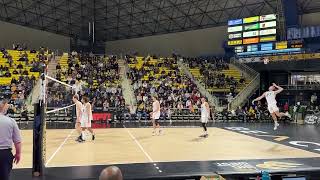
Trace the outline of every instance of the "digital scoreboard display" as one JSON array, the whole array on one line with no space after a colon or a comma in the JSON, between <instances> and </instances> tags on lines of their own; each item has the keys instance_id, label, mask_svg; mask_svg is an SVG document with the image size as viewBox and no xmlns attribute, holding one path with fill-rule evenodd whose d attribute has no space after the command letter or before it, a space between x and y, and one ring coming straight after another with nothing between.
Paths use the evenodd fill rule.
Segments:
<instances>
[{"instance_id":1,"label":"digital scoreboard display","mask_svg":"<svg viewBox=\"0 0 320 180\"><path fill-rule=\"evenodd\" d=\"M247 48L247 52L253 52L258 51L258 45L248 45Z\"/></svg>"},{"instance_id":2,"label":"digital scoreboard display","mask_svg":"<svg viewBox=\"0 0 320 180\"><path fill-rule=\"evenodd\" d=\"M237 46L236 45L235 50L236 53L240 53L244 52L244 46Z\"/></svg>"},{"instance_id":3,"label":"digital scoreboard display","mask_svg":"<svg viewBox=\"0 0 320 180\"><path fill-rule=\"evenodd\" d=\"M276 40L277 26L276 15L274 14L270 14L268 15L256 16L239 19L229 20L228 23L228 40L229 38L228 45L231 46L235 46L240 45L240 41L241 39L241 44L250 44L264 42L274 41Z\"/></svg>"},{"instance_id":4,"label":"digital scoreboard display","mask_svg":"<svg viewBox=\"0 0 320 180\"><path fill-rule=\"evenodd\" d=\"M276 45L276 49L287 49L288 47L288 42L286 41L280 41L282 42L278 42L274 45Z\"/></svg>"},{"instance_id":5,"label":"digital scoreboard display","mask_svg":"<svg viewBox=\"0 0 320 180\"><path fill-rule=\"evenodd\" d=\"M262 51L266 51L273 50L273 43L264 43L260 45L260 50Z\"/></svg>"},{"instance_id":6,"label":"digital scoreboard display","mask_svg":"<svg viewBox=\"0 0 320 180\"><path fill-rule=\"evenodd\" d=\"M293 40L288 42L288 47L291 48L303 48L304 46L303 45L303 41L301 40Z\"/></svg>"},{"instance_id":7,"label":"digital scoreboard display","mask_svg":"<svg viewBox=\"0 0 320 180\"><path fill-rule=\"evenodd\" d=\"M267 15L255 16L239 19L229 20L227 29L228 33L228 46L233 46L235 54L243 55L247 55L278 53L289 52L303 48L303 41L285 41L277 42L277 38L278 28L277 30L278 23L276 14L269 14Z\"/></svg>"}]
</instances>

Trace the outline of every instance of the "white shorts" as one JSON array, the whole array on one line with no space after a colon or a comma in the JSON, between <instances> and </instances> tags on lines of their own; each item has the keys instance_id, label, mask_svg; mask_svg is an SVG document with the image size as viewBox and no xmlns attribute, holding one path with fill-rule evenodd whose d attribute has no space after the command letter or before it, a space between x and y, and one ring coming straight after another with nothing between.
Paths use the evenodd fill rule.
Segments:
<instances>
[{"instance_id":1,"label":"white shorts","mask_svg":"<svg viewBox=\"0 0 320 180\"><path fill-rule=\"evenodd\" d=\"M274 105L268 105L268 110L271 114L272 113L279 111L279 109L276 104L272 104Z\"/></svg>"},{"instance_id":2,"label":"white shorts","mask_svg":"<svg viewBox=\"0 0 320 180\"><path fill-rule=\"evenodd\" d=\"M83 122L83 119L80 123L82 128L87 128L91 127L91 121L84 120Z\"/></svg>"},{"instance_id":3,"label":"white shorts","mask_svg":"<svg viewBox=\"0 0 320 180\"><path fill-rule=\"evenodd\" d=\"M152 119L158 120L159 118L160 120L160 113L153 113L152 115Z\"/></svg>"},{"instance_id":4,"label":"white shorts","mask_svg":"<svg viewBox=\"0 0 320 180\"><path fill-rule=\"evenodd\" d=\"M201 116L200 120L202 124L203 123L207 123L209 118L206 116Z\"/></svg>"}]
</instances>

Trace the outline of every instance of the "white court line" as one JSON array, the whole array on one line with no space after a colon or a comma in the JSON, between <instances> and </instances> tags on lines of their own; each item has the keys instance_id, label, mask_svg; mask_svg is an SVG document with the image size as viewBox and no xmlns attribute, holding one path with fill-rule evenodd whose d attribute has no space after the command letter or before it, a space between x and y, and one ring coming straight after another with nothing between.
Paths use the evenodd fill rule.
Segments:
<instances>
[{"instance_id":1,"label":"white court line","mask_svg":"<svg viewBox=\"0 0 320 180\"><path fill-rule=\"evenodd\" d=\"M56 150L51 156L47 162L46 162L45 166L47 166L50 162L60 150L66 142L70 137L75 130L74 128L65 139Z\"/></svg>"},{"instance_id":2,"label":"white court line","mask_svg":"<svg viewBox=\"0 0 320 180\"><path fill-rule=\"evenodd\" d=\"M131 132L123 125L126 130L133 140L134 140L141 150L149 160L150 162L154 162L152 158L150 156L144 149L137 139L133 136Z\"/></svg>"}]
</instances>

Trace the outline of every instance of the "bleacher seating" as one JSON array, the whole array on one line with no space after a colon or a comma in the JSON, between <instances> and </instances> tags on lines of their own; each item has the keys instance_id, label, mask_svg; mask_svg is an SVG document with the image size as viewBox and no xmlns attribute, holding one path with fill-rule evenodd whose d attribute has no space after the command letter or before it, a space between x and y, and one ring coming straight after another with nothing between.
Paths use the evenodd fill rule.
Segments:
<instances>
[{"instance_id":1,"label":"bleacher seating","mask_svg":"<svg viewBox=\"0 0 320 180\"><path fill-rule=\"evenodd\" d=\"M157 95L162 105L162 113L164 116L168 114L168 110L172 108L177 108L178 105L184 108L189 108L189 113L194 111L194 109L197 109L200 104L200 94L195 84L181 71L180 71L176 61L176 59L170 58L137 57L127 57L127 61L129 64L130 69L128 75L132 82L137 100L137 110L139 115L146 116L150 111L152 107L151 102L152 104L151 95Z\"/></svg>"},{"instance_id":2,"label":"bleacher seating","mask_svg":"<svg viewBox=\"0 0 320 180\"><path fill-rule=\"evenodd\" d=\"M56 78L73 86L78 86L79 92L76 92L82 95L87 95L92 101L94 108L98 110L105 109L113 107L124 107L124 99L122 95L122 90L120 84L119 68L117 60L114 56L107 57L101 56L97 56L89 54L70 55L64 54L61 58L59 62L61 69L57 70Z\"/></svg>"},{"instance_id":3,"label":"bleacher seating","mask_svg":"<svg viewBox=\"0 0 320 180\"><path fill-rule=\"evenodd\" d=\"M220 58L213 57L208 59L198 58L183 58L184 62L189 68L190 73L192 74L194 78L200 82L207 90L209 92L217 98L219 99L220 105L227 105L229 97L233 97L247 86L250 81L243 76L239 70L232 66L231 66Z\"/></svg>"},{"instance_id":4,"label":"bleacher seating","mask_svg":"<svg viewBox=\"0 0 320 180\"><path fill-rule=\"evenodd\" d=\"M25 51L27 53L28 57L28 63L25 61L19 61L20 57L20 56L24 51L12 50L7 50L8 54L13 57L12 58L13 62L12 63L12 67L10 67L8 61L6 57L5 59L3 52L0 52L0 66L7 67L9 68L9 72L11 73L11 77L0 77L0 85L10 85L11 83L12 78L19 79L19 78L21 74L13 74L13 72L15 69L19 71L19 69L13 67L20 65L18 64L21 64L23 67L24 68L20 70L22 71L27 70L28 74L27 76L30 78L33 76L35 76L36 80L39 76L39 72L34 72L30 71L32 68L31 62L33 61L34 62L38 61L38 60L37 56L38 52L34 53L30 53L30 51ZM27 75L22 75L25 76Z\"/></svg>"}]
</instances>

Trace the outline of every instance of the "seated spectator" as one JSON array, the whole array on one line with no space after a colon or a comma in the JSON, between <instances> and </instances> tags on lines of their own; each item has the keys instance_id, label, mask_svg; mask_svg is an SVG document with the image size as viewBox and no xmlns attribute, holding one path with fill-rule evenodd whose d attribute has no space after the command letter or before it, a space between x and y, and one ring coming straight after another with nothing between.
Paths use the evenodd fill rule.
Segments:
<instances>
[{"instance_id":1,"label":"seated spectator","mask_svg":"<svg viewBox=\"0 0 320 180\"><path fill-rule=\"evenodd\" d=\"M19 74L19 73L15 68L12 73L13 74Z\"/></svg>"},{"instance_id":2,"label":"seated spectator","mask_svg":"<svg viewBox=\"0 0 320 180\"><path fill-rule=\"evenodd\" d=\"M21 75L20 74L18 81L21 83L23 80L23 76Z\"/></svg>"},{"instance_id":3,"label":"seated spectator","mask_svg":"<svg viewBox=\"0 0 320 180\"><path fill-rule=\"evenodd\" d=\"M256 113L254 108L252 107L254 106L250 106L249 110L248 111L248 116L252 118L256 118Z\"/></svg>"},{"instance_id":4,"label":"seated spectator","mask_svg":"<svg viewBox=\"0 0 320 180\"><path fill-rule=\"evenodd\" d=\"M13 77L11 81L11 84L17 84L17 81L15 77Z\"/></svg>"},{"instance_id":5,"label":"seated spectator","mask_svg":"<svg viewBox=\"0 0 320 180\"><path fill-rule=\"evenodd\" d=\"M7 59L7 63L9 63L9 67L12 67L13 61L12 57L10 56L8 56Z\"/></svg>"},{"instance_id":6,"label":"seated spectator","mask_svg":"<svg viewBox=\"0 0 320 180\"><path fill-rule=\"evenodd\" d=\"M17 69L23 69L23 66L20 62L17 67Z\"/></svg>"},{"instance_id":7,"label":"seated spectator","mask_svg":"<svg viewBox=\"0 0 320 180\"><path fill-rule=\"evenodd\" d=\"M10 71L7 71L4 76L7 77L11 77L11 75Z\"/></svg>"},{"instance_id":8,"label":"seated spectator","mask_svg":"<svg viewBox=\"0 0 320 180\"><path fill-rule=\"evenodd\" d=\"M31 80L31 81L35 81L36 79L34 75L32 73Z\"/></svg>"},{"instance_id":9,"label":"seated spectator","mask_svg":"<svg viewBox=\"0 0 320 180\"><path fill-rule=\"evenodd\" d=\"M57 63L56 68L57 70L61 70L61 66L60 63Z\"/></svg>"},{"instance_id":10,"label":"seated spectator","mask_svg":"<svg viewBox=\"0 0 320 180\"><path fill-rule=\"evenodd\" d=\"M25 69L22 74L25 75L29 75L29 74L28 70Z\"/></svg>"}]
</instances>

